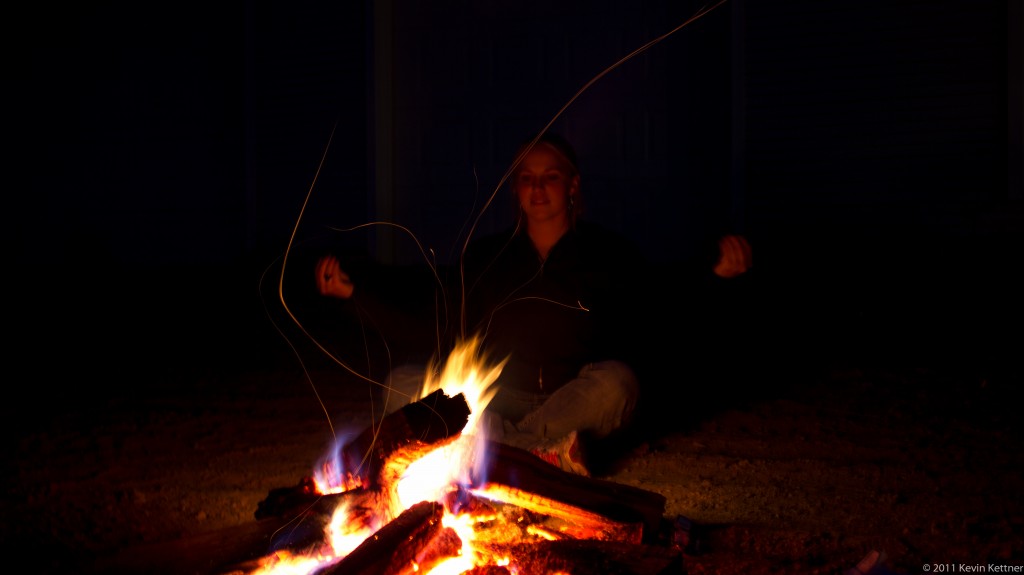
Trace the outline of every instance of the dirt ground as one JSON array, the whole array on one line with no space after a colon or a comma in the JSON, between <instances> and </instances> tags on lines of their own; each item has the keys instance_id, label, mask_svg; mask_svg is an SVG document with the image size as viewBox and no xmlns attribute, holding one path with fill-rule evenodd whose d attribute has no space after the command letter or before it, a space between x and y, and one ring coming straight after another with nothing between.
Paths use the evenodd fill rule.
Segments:
<instances>
[{"instance_id":1,"label":"dirt ground","mask_svg":"<svg viewBox=\"0 0 1024 575\"><path fill-rule=\"evenodd\" d=\"M710 377L665 394L657 417L644 418L617 456L595 470L601 478L663 494L666 523L682 518L692 523L691 541L683 556L686 574L844 573L873 551L884 553L884 563L872 573L968 572L964 567L1024 565L1024 436L1020 413L1021 370L1003 361L1020 353L1002 354L994 361L957 362L943 352L922 363L853 354L819 362L788 355L768 364L756 361L731 377L732 386ZM36 363L44 381L64 381L64 391L30 379L18 379L23 399L9 401L5 418L15 442L6 459L3 540L7 557L30 562L37 573L218 573L234 559L229 545L211 549L209 540L247 532L258 506L273 489L296 486L330 446L333 435L362 431L371 419L367 385L323 362L307 362L308 375L280 339L266 348L230 344L233 333L206 316L183 318L184 323L208 328L160 341L160 353L144 353L154 342L136 342L132 356L96 344L75 355L76 346L64 344L60 364Z\"/></svg>"},{"instance_id":2,"label":"dirt ground","mask_svg":"<svg viewBox=\"0 0 1024 575\"><path fill-rule=\"evenodd\" d=\"M1006 375L922 369L895 371L852 367L805 375L775 397L724 406L687 427L631 444L614 466L601 471L603 478L665 495L667 521L682 516L694 524L684 561L686 573L840 573L874 550L886 553L885 567L895 573L922 573L948 564L1024 565L1024 519L1019 494L1024 491L1019 408ZM77 418L64 416L42 428L26 430L15 451L4 539L12 553L30 557L40 572L206 573L215 557L167 558L159 546L253 523L255 510L271 489L296 485L330 444L325 408L338 432L360 430L368 423L369 403L358 388L332 372L312 372L324 409L301 371L204 377L173 393L150 398L113 397Z\"/></svg>"}]
</instances>

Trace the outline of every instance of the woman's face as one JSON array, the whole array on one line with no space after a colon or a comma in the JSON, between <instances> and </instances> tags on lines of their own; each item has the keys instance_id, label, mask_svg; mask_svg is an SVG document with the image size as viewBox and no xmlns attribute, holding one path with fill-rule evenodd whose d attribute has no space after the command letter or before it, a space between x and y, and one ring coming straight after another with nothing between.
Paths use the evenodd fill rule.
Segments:
<instances>
[{"instance_id":1,"label":"woman's face","mask_svg":"<svg viewBox=\"0 0 1024 575\"><path fill-rule=\"evenodd\" d=\"M529 222L539 222L562 218L569 222L570 196L578 192L579 178L567 160L558 152L544 143L535 146L524 158L520 164L514 183L514 187L521 207Z\"/></svg>"}]
</instances>

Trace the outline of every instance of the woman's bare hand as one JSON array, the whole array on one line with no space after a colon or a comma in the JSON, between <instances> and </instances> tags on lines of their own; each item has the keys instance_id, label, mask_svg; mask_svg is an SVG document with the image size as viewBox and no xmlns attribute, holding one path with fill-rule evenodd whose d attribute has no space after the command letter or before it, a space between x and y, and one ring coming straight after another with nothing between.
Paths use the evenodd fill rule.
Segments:
<instances>
[{"instance_id":1,"label":"woman's bare hand","mask_svg":"<svg viewBox=\"0 0 1024 575\"><path fill-rule=\"evenodd\" d=\"M714 268L714 273L720 277L728 279L736 277L746 272L752 265L752 252L748 241L742 235L726 235L719 240L719 258Z\"/></svg>"},{"instance_id":2,"label":"woman's bare hand","mask_svg":"<svg viewBox=\"0 0 1024 575\"><path fill-rule=\"evenodd\" d=\"M317 288L322 295L344 299L351 298L355 287L348 274L341 269L339 260L335 256L329 255L323 257L318 261L315 269L316 275Z\"/></svg>"}]
</instances>

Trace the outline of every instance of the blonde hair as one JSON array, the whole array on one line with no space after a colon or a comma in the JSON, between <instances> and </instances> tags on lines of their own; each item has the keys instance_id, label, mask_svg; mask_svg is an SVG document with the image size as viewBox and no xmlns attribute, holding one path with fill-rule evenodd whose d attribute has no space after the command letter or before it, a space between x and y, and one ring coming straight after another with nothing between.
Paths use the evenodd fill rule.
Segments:
<instances>
[{"instance_id":1,"label":"blonde hair","mask_svg":"<svg viewBox=\"0 0 1024 575\"><path fill-rule=\"evenodd\" d=\"M532 139L522 144L518 149L515 158L518 163L530 150L538 146L543 145L553 150L564 159L570 169L569 178L580 176L576 153L571 144L563 137L558 134L550 132L543 132L536 140ZM577 217L583 213L583 200L580 186L578 186L575 194L571 195L569 199L571 224L575 224ZM519 172L519 164L511 174L510 185L514 195ZM517 214L522 211L517 209Z\"/></svg>"}]
</instances>

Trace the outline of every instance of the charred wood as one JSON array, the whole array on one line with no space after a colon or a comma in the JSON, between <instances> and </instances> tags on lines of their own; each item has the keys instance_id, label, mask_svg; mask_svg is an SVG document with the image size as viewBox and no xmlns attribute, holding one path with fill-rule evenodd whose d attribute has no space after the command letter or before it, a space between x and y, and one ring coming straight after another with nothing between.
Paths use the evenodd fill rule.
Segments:
<instances>
[{"instance_id":1,"label":"charred wood","mask_svg":"<svg viewBox=\"0 0 1024 575\"><path fill-rule=\"evenodd\" d=\"M408 405L384 417L376 427L367 427L356 439L342 447L339 457L341 469L327 472L328 477L337 476L339 484L356 485L368 490L380 487L390 458L399 451L406 450L414 444L432 444L456 437L464 427L470 414L469 406L461 394L451 398L439 390L416 402ZM272 489L264 500L258 503L255 513L256 519L285 516L314 503L323 497L317 490L312 476L301 478L295 486Z\"/></svg>"},{"instance_id":2,"label":"charred wood","mask_svg":"<svg viewBox=\"0 0 1024 575\"><path fill-rule=\"evenodd\" d=\"M412 506L371 536L342 560L319 573L323 575L397 575L414 572L417 560L432 541L436 539L443 529L441 522L444 511L442 504L434 502L422 502Z\"/></svg>"},{"instance_id":3,"label":"charred wood","mask_svg":"<svg viewBox=\"0 0 1024 575\"><path fill-rule=\"evenodd\" d=\"M568 473L542 460L526 450L491 441L488 450L489 465L485 475L477 482L479 487L494 484L508 486L520 494L534 494L547 500L544 504L556 507L561 504L582 509L615 522L626 525L639 523L643 525L642 542L651 543L661 527L665 512L666 498L661 494L605 480Z\"/></svg>"},{"instance_id":4,"label":"charred wood","mask_svg":"<svg viewBox=\"0 0 1024 575\"><path fill-rule=\"evenodd\" d=\"M563 540L521 545L512 545L500 550L505 555L512 558L507 570L514 573L571 573L575 575L677 575L683 572L683 554L678 548L600 541Z\"/></svg>"},{"instance_id":5,"label":"charred wood","mask_svg":"<svg viewBox=\"0 0 1024 575\"><path fill-rule=\"evenodd\" d=\"M446 396L441 389L386 416L375 426L368 427L354 440L343 447L340 454L341 472L350 475L366 487L373 487L384 465L391 454L414 440L429 444L459 434L466 425L471 411L463 395Z\"/></svg>"}]
</instances>

